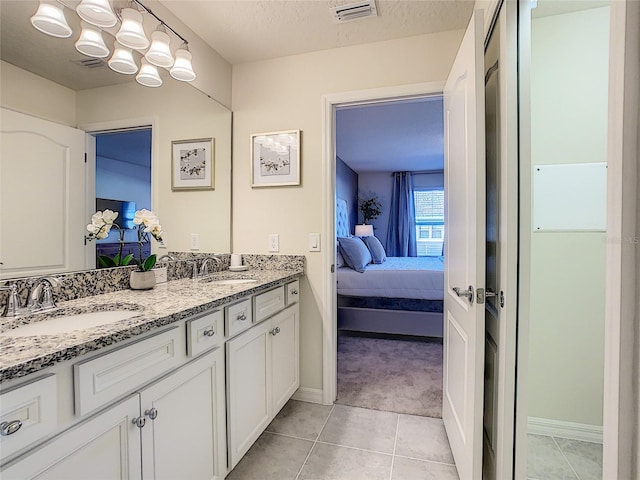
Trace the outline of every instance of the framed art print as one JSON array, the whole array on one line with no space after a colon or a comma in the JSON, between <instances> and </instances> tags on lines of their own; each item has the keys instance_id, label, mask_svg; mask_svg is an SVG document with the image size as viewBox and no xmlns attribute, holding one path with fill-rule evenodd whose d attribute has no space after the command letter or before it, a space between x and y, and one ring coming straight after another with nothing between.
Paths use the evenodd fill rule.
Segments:
<instances>
[{"instance_id":1,"label":"framed art print","mask_svg":"<svg viewBox=\"0 0 640 480\"><path fill-rule=\"evenodd\" d=\"M214 168L215 164L214 157L214 139L210 138L202 139L172 141L172 190L214 189Z\"/></svg>"},{"instance_id":2,"label":"framed art print","mask_svg":"<svg viewBox=\"0 0 640 480\"><path fill-rule=\"evenodd\" d=\"M252 187L268 187L300 185L300 130L291 130L278 132L251 134L251 151Z\"/></svg>"}]
</instances>

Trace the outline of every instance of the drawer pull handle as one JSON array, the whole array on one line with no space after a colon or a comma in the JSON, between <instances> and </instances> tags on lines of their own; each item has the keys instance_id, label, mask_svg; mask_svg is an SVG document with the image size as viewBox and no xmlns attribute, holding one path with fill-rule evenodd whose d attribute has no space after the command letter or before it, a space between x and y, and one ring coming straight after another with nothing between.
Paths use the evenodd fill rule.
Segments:
<instances>
[{"instance_id":1,"label":"drawer pull handle","mask_svg":"<svg viewBox=\"0 0 640 480\"><path fill-rule=\"evenodd\" d=\"M291 295L298 295L298 290L295 290L295 289L291 291Z\"/></svg>"},{"instance_id":2,"label":"drawer pull handle","mask_svg":"<svg viewBox=\"0 0 640 480\"><path fill-rule=\"evenodd\" d=\"M240 321L245 321L247 317L246 317L245 313L243 313L239 315L235 318Z\"/></svg>"},{"instance_id":3,"label":"drawer pull handle","mask_svg":"<svg viewBox=\"0 0 640 480\"><path fill-rule=\"evenodd\" d=\"M158 414L158 412L156 408L152 408L145 411L145 416L147 416L150 420L154 420L157 418Z\"/></svg>"},{"instance_id":4,"label":"drawer pull handle","mask_svg":"<svg viewBox=\"0 0 640 480\"><path fill-rule=\"evenodd\" d=\"M22 421L18 420L12 420L14 421L0 423L0 435L4 436L8 436L13 434L17 432L23 425Z\"/></svg>"},{"instance_id":5,"label":"drawer pull handle","mask_svg":"<svg viewBox=\"0 0 640 480\"><path fill-rule=\"evenodd\" d=\"M142 416L140 416L133 419L132 418L132 423L140 429L144 427L146 422L145 418Z\"/></svg>"},{"instance_id":6,"label":"drawer pull handle","mask_svg":"<svg viewBox=\"0 0 640 480\"><path fill-rule=\"evenodd\" d=\"M276 327L270 331L270 334L273 336L278 335L276 334L280 333L280 326Z\"/></svg>"},{"instance_id":7,"label":"drawer pull handle","mask_svg":"<svg viewBox=\"0 0 640 480\"><path fill-rule=\"evenodd\" d=\"M204 331L203 334L205 336L211 337L215 335L215 332L213 328L211 328Z\"/></svg>"}]
</instances>

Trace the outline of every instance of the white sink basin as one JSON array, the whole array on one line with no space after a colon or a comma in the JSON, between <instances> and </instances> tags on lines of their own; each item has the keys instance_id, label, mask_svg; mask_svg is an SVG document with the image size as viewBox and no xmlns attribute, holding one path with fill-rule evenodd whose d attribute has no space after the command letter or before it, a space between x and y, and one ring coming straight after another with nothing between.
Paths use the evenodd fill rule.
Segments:
<instances>
[{"instance_id":1,"label":"white sink basin","mask_svg":"<svg viewBox=\"0 0 640 480\"><path fill-rule=\"evenodd\" d=\"M241 284L254 283L258 281L254 279L221 279L219 280L211 280L210 283L220 285L236 285Z\"/></svg>"},{"instance_id":2,"label":"white sink basin","mask_svg":"<svg viewBox=\"0 0 640 480\"><path fill-rule=\"evenodd\" d=\"M112 311L103 311L73 314L55 317L48 319L34 322L3 332L0 337L16 337L64 334L79 330L83 330L106 325L137 316L141 314L141 311L129 310L114 310Z\"/></svg>"}]
</instances>

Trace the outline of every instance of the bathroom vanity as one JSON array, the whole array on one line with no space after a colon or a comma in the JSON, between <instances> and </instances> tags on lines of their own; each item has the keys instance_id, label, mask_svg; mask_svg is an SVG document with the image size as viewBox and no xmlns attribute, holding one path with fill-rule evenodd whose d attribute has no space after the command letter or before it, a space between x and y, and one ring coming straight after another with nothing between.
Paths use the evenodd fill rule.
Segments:
<instances>
[{"instance_id":1,"label":"bathroom vanity","mask_svg":"<svg viewBox=\"0 0 640 480\"><path fill-rule=\"evenodd\" d=\"M26 317L4 324L0 332L0 475L4 480L32 478L155 478L222 479L230 472L299 386L299 280L304 270L292 270L252 270L237 276L225 271L197 280L186 279L167 282L146 293L126 290L64 302L42 322L54 321L62 324L49 335L20 335ZM98 325L84 330L64 325L67 317L99 313ZM114 320L122 312L130 318Z\"/></svg>"}]
</instances>

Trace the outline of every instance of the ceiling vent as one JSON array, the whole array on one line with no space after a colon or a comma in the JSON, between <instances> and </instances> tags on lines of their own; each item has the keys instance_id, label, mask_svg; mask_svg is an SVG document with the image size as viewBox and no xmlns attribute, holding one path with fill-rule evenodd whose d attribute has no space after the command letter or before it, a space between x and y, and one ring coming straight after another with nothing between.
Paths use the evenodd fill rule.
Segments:
<instances>
[{"instance_id":1,"label":"ceiling vent","mask_svg":"<svg viewBox=\"0 0 640 480\"><path fill-rule=\"evenodd\" d=\"M86 58L88 59L73 60L71 62L75 64L85 68L92 69L101 68L107 65L103 59L99 58Z\"/></svg>"},{"instance_id":2,"label":"ceiling vent","mask_svg":"<svg viewBox=\"0 0 640 480\"><path fill-rule=\"evenodd\" d=\"M343 23L363 19L369 17L373 17L377 16L377 10L374 0L370 0L368 1L363 1L355 3L343 5L332 8L335 23Z\"/></svg>"}]
</instances>

